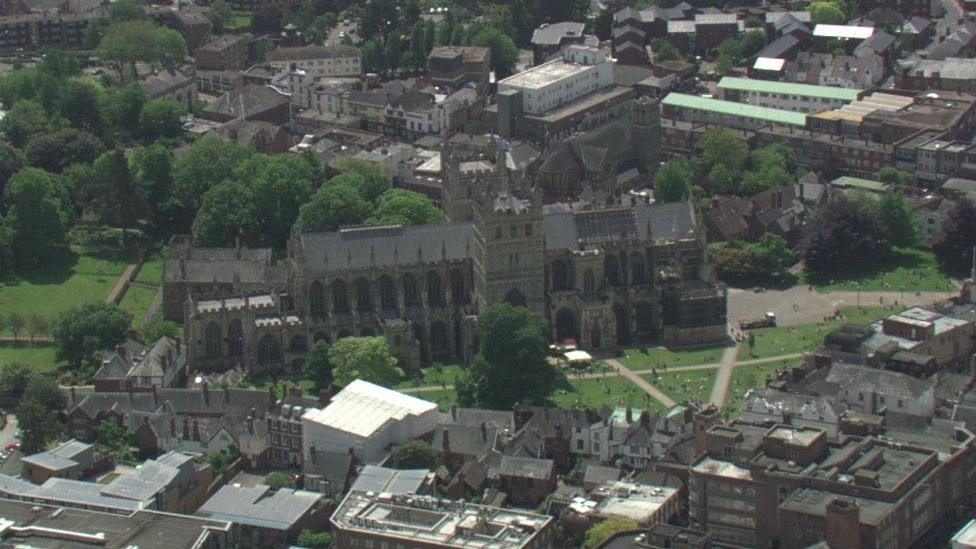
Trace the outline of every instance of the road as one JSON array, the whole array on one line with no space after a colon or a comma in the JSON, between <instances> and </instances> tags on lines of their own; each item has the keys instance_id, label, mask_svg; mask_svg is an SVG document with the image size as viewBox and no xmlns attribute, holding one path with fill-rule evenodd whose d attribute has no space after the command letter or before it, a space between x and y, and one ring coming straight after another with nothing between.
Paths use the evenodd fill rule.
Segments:
<instances>
[{"instance_id":1,"label":"road","mask_svg":"<svg viewBox=\"0 0 976 549\"><path fill-rule=\"evenodd\" d=\"M759 317L769 311L776 314L778 326L787 326L818 322L838 308L844 306L874 306L895 304L908 306L925 305L957 295L959 292L922 292L918 295L910 292L844 291L820 292L810 289L806 286L795 286L785 290L768 290L758 293L753 291L731 288L728 294L728 315L731 320Z\"/></svg>"},{"instance_id":2,"label":"road","mask_svg":"<svg viewBox=\"0 0 976 549\"><path fill-rule=\"evenodd\" d=\"M18 424L16 416L13 414L7 414L7 423L3 430L0 430L0 449L4 448L9 444L19 442L19 438L17 437L18 431Z\"/></svg>"}]
</instances>

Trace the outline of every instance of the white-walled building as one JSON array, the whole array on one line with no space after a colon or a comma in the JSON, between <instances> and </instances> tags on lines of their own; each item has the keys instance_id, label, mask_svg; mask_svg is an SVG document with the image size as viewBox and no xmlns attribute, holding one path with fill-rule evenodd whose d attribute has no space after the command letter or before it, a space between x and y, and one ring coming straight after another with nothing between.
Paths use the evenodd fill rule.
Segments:
<instances>
[{"instance_id":1,"label":"white-walled building","mask_svg":"<svg viewBox=\"0 0 976 549\"><path fill-rule=\"evenodd\" d=\"M499 81L498 92L513 91L522 92L522 111L529 114L540 114L558 107L589 94L613 86L613 60L600 48L578 45L574 45L563 49L562 57L541 64Z\"/></svg>"},{"instance_id":2,"label":"white-walled building","mask_svg":"<svg viewBox=\"0 0 976 549\"><path fill-rule=\"evenodd\" d=\"M338 393L324 409L309 410L303 416L303 454L308 460L312 449L337 453L352 451L359 459L367 463L378 461L388 446L403 443L434 431L437 421L437 406L433 403L361 380L355 380Z\"/></svg>"},{"instance_id":3,"label":"white-walled building","mask_svg":"<svg viewBox=\"0 0 976 549\"><path fill-rule=\"evenodd\" d=\"M351 46L343 45L313 46L307 46L275 49L267 54L266 59L269 65L278 70L287 69L293 65L305 71L313 77L361 76L362 72L362 55L359 49Z\"/></svg>"}]
</instances>

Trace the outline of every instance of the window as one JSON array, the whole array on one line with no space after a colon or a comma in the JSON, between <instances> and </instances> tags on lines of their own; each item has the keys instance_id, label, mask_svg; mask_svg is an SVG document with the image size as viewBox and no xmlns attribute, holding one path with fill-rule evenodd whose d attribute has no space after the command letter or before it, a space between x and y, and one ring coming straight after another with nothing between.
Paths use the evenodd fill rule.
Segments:
<instances>
[{"instance_id":1,"label":"window","mask_svg":"<svg viewBox=\"0 0 976 549\"><path fill-rule=\"evenodd\" d=\"M511 226L510 229L510 236L514 238L515 237L517 236L517 227L515 226Z\"/></svg>"},{"instance_id":2,"label":"window","mask_svg":"<svg viewBox=\"0 0 976 549\"><path fill-rule=\"evenodd\" d=\"M495 232L495 238L500 240L503 236L503 232L502 227L496 227Z\"/></svg>"},{"instance_id":3,"label":"window","mask_svg":"<svg viewBox=\"0 0 976 549\"><path fill-rule=\"evenodd\" d=\"M526 224L524 230L525 237L526 236L532 236L533 232L533 226L530 224Z\"/></svg>"}]
</instances>

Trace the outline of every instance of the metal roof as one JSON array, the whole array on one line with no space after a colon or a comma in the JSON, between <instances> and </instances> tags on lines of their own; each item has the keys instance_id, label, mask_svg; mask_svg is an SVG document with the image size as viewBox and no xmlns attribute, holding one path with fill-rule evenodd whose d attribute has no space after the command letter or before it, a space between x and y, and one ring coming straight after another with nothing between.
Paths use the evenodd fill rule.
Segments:
<instances>
[{"instance_id":1,"label":"metal roof","mask_svg":"<svg viewBox=\"0 0 976 549\"><path fill-rule=\"evenodd\" d=\"M857 99L861 90L828 86L780 82L764 80L733 77L723 77L717 86L721 88L745 91L770 93L786 95L795 95L809 97L817 97L845 101L853 101Z\"/></svg>"},{"instance_id":2,"label":"metal roof","mask_svg":"<svg viewBox=\"0 0 976 549\"><path fill-rule=\"evenodd\" d=\"M369 437L388 421L399 420L411 415L415 416L436 410L436 404L358 379L348 385L334 397L329 405L322 410L314 409L310 410L303 415L303 420L311 421L362 437Z\"/></svg>"},{"instance_id":3,"label":"metal roof","mask_svg":"<svg viewBox=\"0 0 976 549\"><path fill-rule=\"evenodd\" d=\"M756 106L730 101L720 100L679 93L671 93L662 100L662 105L696 109L735 116L764 120L777 123L805 126L807 118L805 114L782 110Z\"/></svg>"}]
</instances>

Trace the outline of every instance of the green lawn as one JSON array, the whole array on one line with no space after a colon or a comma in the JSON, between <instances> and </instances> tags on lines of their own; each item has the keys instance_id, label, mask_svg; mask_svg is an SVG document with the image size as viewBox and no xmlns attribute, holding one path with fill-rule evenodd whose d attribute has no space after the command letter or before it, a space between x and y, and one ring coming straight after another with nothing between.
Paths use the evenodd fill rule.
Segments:
<instances>
[{"instance_id":1,"label":"green lawn","mask_svg":"<svg viewBox=\"0 0 976 549\"><path fill-rule=\"evenodd\" d=\"M750 389L764 387L768 376L775 376L776 372L793 366L799 363L801 359L785 359L766 363L751 365L737 365L733 371L725 401L725 409L736 416L745 395Z\"/></svg>"},{"instance_id":2,"label":"green lawn","mask_svg":"<svg viewBox=\"0 0 976 549\"><path fill-rule=\"evenodd\" d=\"M720 362L725 346L713 346L698 349L676 350L670 350L664 347L632 348L624 348L625 356L619 358L620 362L632 370L645 370L653 368L684 366L716 363Z\"/></svg>"},{"instance_id":3,"label":"green lawn","mask_svg":"<svg viewBox=\"0 0 976 549\"><path fill-rule=\"evenodd\" d=\"M813 277L806 273L801 273L800 284L812 284L818 291L841 290L853 291L859 289L863 291L950 291L956 289L953 280L942 273L932 251L910 248L896 249L889 259L869 266L860 266L843 269L839 266L827 277Z\"/></svg>"},{"instance_id":4,"label":"green lawn","mask_svg":"<svg viewBox=\"0 0 976 549\"><path fill-rule=\"evenodd\" d=\"M697 401L705 402L709 400L715 380L717 369L705 369L679 372L664 372L656 374L644 374L643 378L669 396L677 403Z\"/></svg>"},{"instance_id":5,"label":"green lawn","mask_svg":"<svg viewBox=\"0 0 976 549\"><path fill-rule=\"evenodd\" d=\"M37 314L53 322L64 312L76 306L93 301L103 301L129 262L130 256L117 254L101 254L92 251L74 250L65 252L51 256L44 266L34 269L22 269L0 282L0 311L7 314L17 313L25 317Z\"/></svg>"},{"instance_id":6,"label":"green lawn","mask_svg":"<svg viewBox=\"0 0 976 549\"><path fill-rule=\"evenodd\" d=\"M8 342L0 342L0 365L6 364L12 362L20 362L30 365L38 372L50 372L56 370L57 366L55 359L55 355L56 349L54 345L37 343L32 345L26 341L22 341L18 343Z\"/></svg>"},{"instance_id":7,"label":"green lawn","mask_svg":"<svg viewBox=\"0 0 976 549\"><path fill-rule=\"evenodd\" d=\"M441 411L445 411L449 410L451 404L457 400L457 396L456 391L450 389L446 390L428 391L413 393L406 393L412 396L431 402L436 403Z\"/></svg>"},{"instance_id":8,"label":"green lawn","mask_svg":"<svg viewBox=\"0 0 976 549\"><path fill-rule=\"evenodd\" d=\"M141 286L129 285L119 304L120 308L125 310L132 314L132 322L133 326L139 326L145 314L153 300L158 290L146 288Z\"/></svg>"},{"instance_id":9,"label":"green lawn","mask_svg":"<svg viewBox=\"0 0 976 549\"><path fill-rule=\"evenodd\" d=\"M619 406L629 406L657 412L664 410L662 405L624 377L617 376L610 377L583 379L563 379L552 394L550 398L554 405L564 408L576 406L589 409L598 410L605 405L613 408Z\"/></svg>"},{"instance_id":10,"label":"green lawn","mask_svg":"<svg viewBox=\"0 0 976 549\"><path fill-rule=\"evenodd\" d=\"M462 375L465 369L458 365L441 365L426 368L422 370L422 376L413 378L405 379L396 384L395 388L403 388L433 386L451 386L455 384L456 379Z\"/></svg>"},{"instance_id":11,"label":"green lawn","mask_svg":"<svg viewBox=\"0 0 976 549\"><path fill-rule=\"evenodd\" d=\"M162 285L163 271L165 260L168 253L166 249L154 252L147 256L135 279L135 280L149 284Z\"/></svg>"},{"instance_id":12,"label":"green lawn","mask_svg":"<svg viewBox=\"0 0 976 549\"><path fill-rule=\"evenodd\" d=\"M246 29L250 28L251 22L251 14L248 12L234 11L232 17L225 26L228 29Z\"/></svg>"},{"instance_id":13,"label":"green lawn","mask_svg":"<svg viewBox=\"0 0 976 549\"><path fill-rule=\"evenodd\" d=\"M746 335L753 334L755 338L755 344L751 349L746 341L740 348L738 357L739 361L757 358L766 358L786 354L810 351L817 347L828 332L846 323L868 323L892 313L892 310L879 307L845 307L840 310L845 315L845 319L819 323L748 330Z\"/></svg>"}]
</instances>

